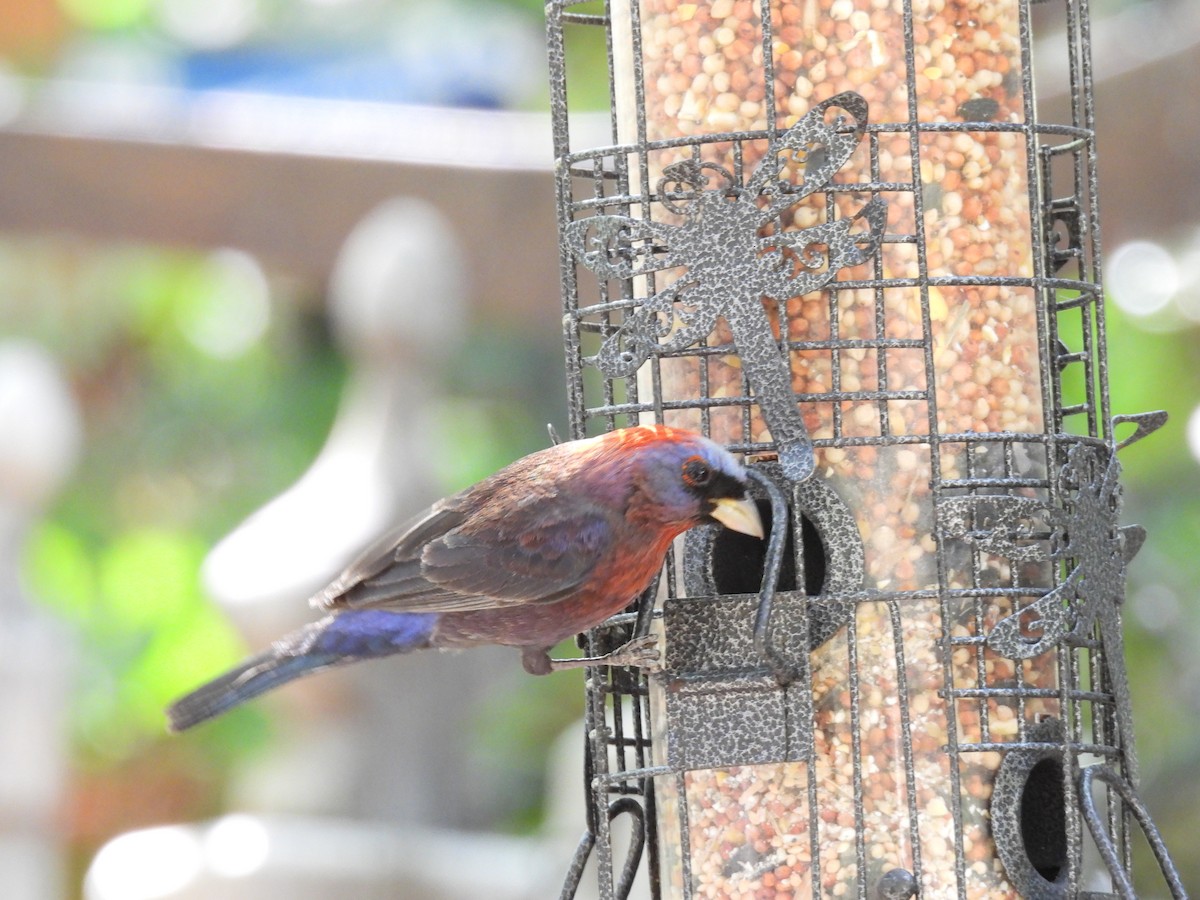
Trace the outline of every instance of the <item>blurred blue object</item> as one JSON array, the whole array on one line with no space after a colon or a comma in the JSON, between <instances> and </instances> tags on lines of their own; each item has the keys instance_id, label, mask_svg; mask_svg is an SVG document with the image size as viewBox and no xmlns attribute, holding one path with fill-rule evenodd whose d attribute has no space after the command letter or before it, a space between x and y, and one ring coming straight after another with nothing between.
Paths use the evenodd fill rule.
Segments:
<instances>
[{"instance_id":1,"label":"blurred blue object","mask_svg":"<svg viewBox=\"0 0 1200 900\"><path fill-rule=\"evenodd\" d=\"M462 8L449 2L403 16L366 41L262 43L251 42L228 48L191 51L178 60L181 85L193 91L232 90L322 98L483 108L506 108L521 104L536 93L545 78L540 28L536 22L499 7Z\"/></svg>"},{"instance_id":2,"label":"blurred blue object","mask_svg":"<svg viewBox=\"0 0 1200 900\"><path fill-rule=\"evenodd\" d=\"M240 47L226 50L193 53L180 60L180 75L184 87L192 91L233 90L337 99L351 99L398 103L428 103L431 84L424 78L415 76L412 67L388 54L341 51L335 49L280 47ZM495 91L489 97L473 90L468 93L474 102L452 104L491 107L499 105Z\"/></svg>"}]
</instances>

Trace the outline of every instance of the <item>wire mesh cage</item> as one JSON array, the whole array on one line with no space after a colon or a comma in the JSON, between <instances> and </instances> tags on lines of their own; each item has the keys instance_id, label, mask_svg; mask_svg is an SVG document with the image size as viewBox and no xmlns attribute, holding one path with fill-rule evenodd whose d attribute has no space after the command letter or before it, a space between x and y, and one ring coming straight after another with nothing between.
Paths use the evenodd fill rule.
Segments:
<instances>
[{"instance_id":1,"label":"wire mesh cage","mask_svg":"<svg viewBox=\"0 0 1200 900\"><path fill-rule=\"evenodd\" d=\"M1117 451L1162 424L1162 413L1113 417L1108 404L1087 8L1083 0L610 0L602 6L554 1L547 8L572 436L647 422L698 429L747 459L770 530L766 543L710 528L695 529L672 551L659 586L630 611L586 636L599 654L642 632L657 634L665 658L661 672L599 667L588 674L588 829L563 890L572 897L592 856L601 896L626 897L640 870L653 897L1128 897L1132 821L1146 829L1177 897L1183 892L1140 802L1119 621L1126 567L1145 534L1121 523ZM607 49L612 144L598 148L571 144L568 48L577 33L602 33ZM1062 78L1071 121L1044 122L1034 90L1034 68ZM614 848L612 822L632 822L628 848ZM1104 865L1084 865L1088 840Z\"/></svg>"}]
</instances>

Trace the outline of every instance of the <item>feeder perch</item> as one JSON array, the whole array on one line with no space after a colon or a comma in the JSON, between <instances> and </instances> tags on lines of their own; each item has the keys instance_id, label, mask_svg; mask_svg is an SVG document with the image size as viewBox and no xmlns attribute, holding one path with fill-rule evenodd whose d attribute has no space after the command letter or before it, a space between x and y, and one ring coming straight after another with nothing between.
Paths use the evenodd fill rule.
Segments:
<instances>
[{"instance_id":1,"label":"feeder perch","mask_svg":"<svg viewBox=\"0 0 1200 900\"><path fill-rule=\"evenodd\" d=\"M601 897L625 898L640 877L654 898L797 897L1128 898L1131 829L1145 829L1175 897L1183 890L1140 800L1120 624L1126 566L1145 538L1139 527L1121 524L1118 451L1162 425L1163 413L1113 417L1109 407L1096 199L1096 168L1087 5L1076 0L612 0L598 7L555 0L547 6L571 436L651 421L700 430L744 457L770 533L764 543L714 528L696 528L675 546L659 585L630 610L585 636L591 656L653 631L665 653L662 672L597 667L587 680L587 829L562 893L572 898L592 858ZM569 132L568 36L592 31L608 46L611 144L579 148ZM1070 122L1045 122L1034 93L1037 62L1050 53L1067 62ZM623 815L633 823L631 849L614 848L610 824ZM1101 868L1084 870L1084 843L1097 845Z\"/></svg>"}]
</instances>

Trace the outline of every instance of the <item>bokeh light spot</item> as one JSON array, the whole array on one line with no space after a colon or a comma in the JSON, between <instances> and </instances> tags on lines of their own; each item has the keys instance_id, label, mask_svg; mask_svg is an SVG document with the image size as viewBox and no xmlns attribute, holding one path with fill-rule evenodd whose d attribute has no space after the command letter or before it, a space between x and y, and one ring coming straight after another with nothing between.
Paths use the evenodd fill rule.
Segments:
<instances>
[{"instance_id":1,"label":"bokeh light spot","mask_svg":"<svg viewBox=\"0 0 1200 900\"><path fill-rule=\"evenodd\" d=\"M1195 459L1200 463L1200 406L1197 406L1192 412L1188 420L1186 433L1188 446L1190 451Z\"/></svg>"},{"instance_id":2,"label":"bokeh light spot","mask_svg":"<svg viewBox=\"0 0 1200 900\"><path fill-rule=\"evenodd\" d=\"M164 30L182 42L201 49L212 50L227 48L245 41L260 23L260 15L257 0L160 0L158 10L159 18Z\"/></svg>"},{"instance_id":3,"label":"bokeh light spot","mask_svg":"<svg viewBox=\"0 0 1200 900\"><path fill-rule=\"evenodd\" d=\"M1113 301L1123 310L1133 316L1146 317L1160 312L1166 308L1179 288L1180 276L1178 264L1172 255L1159 244L1147 241L1133 241L1120 246L1112 255L1109 266L1107 283Z\"/></svg>"},{"instance_id":4,"label":"bokeh light spot","mask_svg":"<svg viewBox=\"0 0 1200 900\"><path fill-rule=\"evenodd\" d=\"M201 351L217 359L235 359L251 348L264 336L270 321L270 291L266 277L256 260L244 252L227 249L213 253L179 310L179 326L188 341Z\"/></svg>"},{"instance_id":5,"label":"bokeh light spot","mask_svg":"<svg viewBox=\"0 0 1200 900\"><path fill-rule=\"evenodd\" d=\"M230 878L244 877L260 869L267 860L270 844L268 832L263 822L251 816L242 814L228 816L218 821L209 829L204 841L204 850L209 869L215 874Z\"/></svg>"},{"instance_id":6,"label":"bokeh light spot","mask_svg":"<svg viewBox=\"0 0 1200 900\"><path fill-rule=\"evenodd\" d=\"M196 839L182 827L164 827L129 833L116 838L103 847L94 860L89 873L89 896L99 900L151 900L172 895L188 885L200 872L202 864L201 850Z\"/></svg>"}]
</instances>

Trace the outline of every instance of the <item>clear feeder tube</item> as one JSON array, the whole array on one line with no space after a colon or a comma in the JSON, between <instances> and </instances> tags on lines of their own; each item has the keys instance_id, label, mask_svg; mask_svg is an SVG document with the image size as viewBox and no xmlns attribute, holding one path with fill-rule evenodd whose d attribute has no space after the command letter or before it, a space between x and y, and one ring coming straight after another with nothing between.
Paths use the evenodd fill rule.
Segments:
<instances>
[{"instance_id":1,"label":"clear feeder tube","mask_svg":"<svg viewBox=\"0 0 1200 900\"><path fill-rule=\"evenodd\" d=\"M669 224L683 220L679 207L663 201L663 173L688 160L731 196L754 179L775 138L823 103L851 91L867 102L862 139L824 189L801 197L772 227L785 234L851 215L873 197L886 201L886 228L871 259L839 270L821 290L761 301L815 451L815 474L852 512L862 541L863 575L849 622L810 654L812 746L804 758L775 763L692 768L669 772L668 733L653 730L662 897L867 897L901 868L923 896L1016 897L994 843L988 808L1006 745L1024 743L1042 720L1063 714L1062 653L1015 659L988 645L991 632L1063 584L1050 510L1056 507L1062 409L1057 309L1048 304L1042 165L1048 157L1035 117L1027 3L1016 0L854 0L611 0L608 11L615 147L592 155L598 195L590 209ZM603 403L590 407L577 395L583 419L654 421L702 430L750 458L769 456L775 444L727 320L722 318L695 344L650 356L619 394L608 381ZM578 312L574 324L609 338L638 300L671 295L676 317L658 336L664 346L689 326L688 294L670 289L696 275L678 265L639 275ZM670 680L649 681L653 725L662 726ZM1087 395L1089 433L1103 437L1106 399ZM1098 294L1080 284L1086 343ZM815 162L800 155L789 163L798 182ZM995 526L996 513L1018 513L1012 528ZM601 185L603 169L617 185Z\"/></svg>"}]
</instances>

